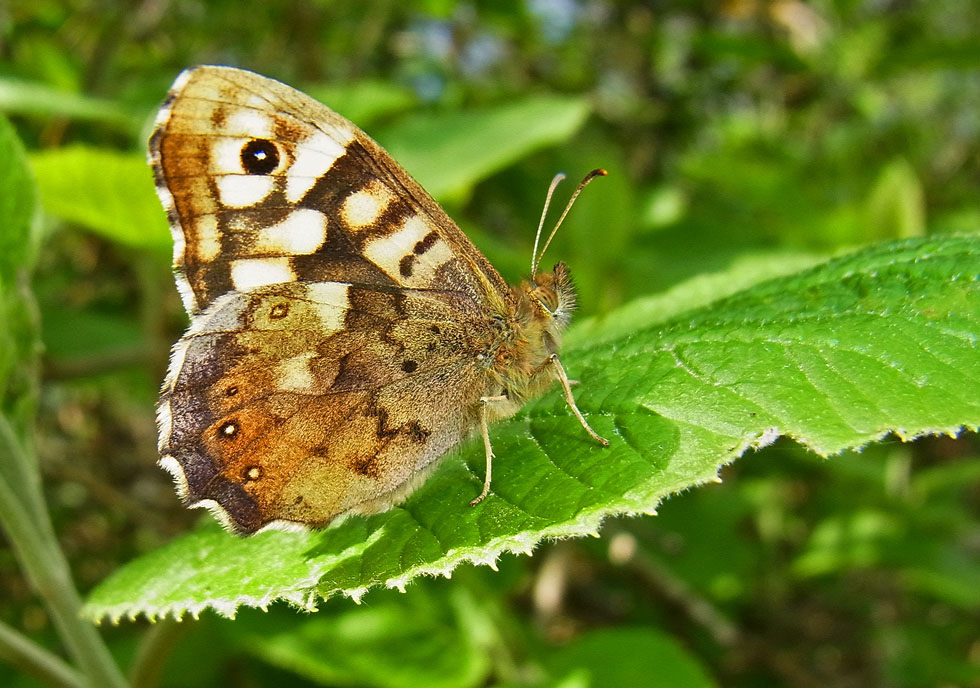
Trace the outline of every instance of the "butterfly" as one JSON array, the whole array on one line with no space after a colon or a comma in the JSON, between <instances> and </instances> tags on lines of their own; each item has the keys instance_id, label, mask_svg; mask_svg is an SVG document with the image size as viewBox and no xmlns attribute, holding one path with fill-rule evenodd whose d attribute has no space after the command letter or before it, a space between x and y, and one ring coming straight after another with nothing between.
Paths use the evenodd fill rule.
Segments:
<instances>
[{"instance_id":1,"label":"butterfly","mask_svg":"<svg viewBox=\"0 0 980 688\"><path fill-rule=\"evenodd\" d=\"M303 93L272 79L230 67L202 66L184 71L175 81L158 115L148 148L156 186L173 231L175 280L191 323L174 347L157 409L160 463L173 477L180 497L189 507L207 507L229 530L245 536L267 528L322 527L345 515L382 512L407 497L448 451L478 429L484 441L487 469L479 503L490 490L492 453L488 424L513 414L557 380L573 413L594 441L608 446L579 412L557 352L576 300L568 269L561 263L537 275L537 240L531 279L512 288L432 198L381 147L349 121Z\"/></svg>"}]
</instances>

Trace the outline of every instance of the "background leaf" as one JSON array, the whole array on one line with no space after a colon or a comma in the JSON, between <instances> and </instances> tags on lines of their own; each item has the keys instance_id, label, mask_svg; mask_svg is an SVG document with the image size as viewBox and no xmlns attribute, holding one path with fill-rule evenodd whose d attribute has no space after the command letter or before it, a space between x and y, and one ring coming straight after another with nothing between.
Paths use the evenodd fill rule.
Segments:
<instances>
[{"instance_id":1,"label":"background leaf","mask_svg":"<svg viewBox=\"0 0 980 688\"><path fill-rule=\"evenodd\" d=\"M421 685L437 688L453 688L478 685L487 674L489 663L485 651L484 627L487 623L476 600L463 588L450 595L448 604L427 585L416 588L417 595L408 596L392 591L382 593L376 604L353 606L338 615L315 615L299 622L293 614L277 613L271 630L265 621L247 615L239 631L246 646L265 661L326 685L354 685L367 683L388 688L410 688Z\"/></svg>"},{"instance_id":2,"label":"background leaf","mask_svg":"<svg viewBox=\"0 0 980 688\"><path fill-rule=\"evenodd\" d=\"M553 96L538 96L480 111L443 113L415 116L377 132L377 138L400 163L436 198L459 197L477 181L504 168L518 159L539 148L566 140L582 125L589 112L589 107L585 99Z\"/></svg>"},{"instance_id":3,"label":"background leaf","mask_svg":"<svg viewBox=\"0 0 980 688\"><path fill-rule=\"evenodd\" d=\"M0 111L10 114L55 116L85 120L92 120L119 128L129 133L136 134L143 125L144 113L133 113L114 101L100 99L49 87L39 83L18 79L0 77Z\"/></svg>"},{"instance_id":4,"label":"background leaf","mask_svg":"<svg viewBox=\"0 0 980 688\"><path fill-rule=\"evenodd\" d=\"M63 219L79 224L108 238L129 246L150 248L169 254L172 242L165 218L160 212L151 174L143 154L127 154L85 146L71 146L31 155L31 164L39 183L42 203L46 211Z\"/></svg>"},{"instance_id":5,"label":"background leaf","mask_svg":"<svg viewBox=\"0 0 980 688\"><path fill-rule=\"evenodd\" d=\"M37 321L36 307L27 289L30 272L36 259L37 239L35 218L37 193L22 145L9 122L0 115L0 223L0 320L3 324L0 328L0 414L6 414L23 434L33 416L37 393L36 383L33 378L37 347L36 337Z\"/></svg>"},{"instance_id":6,"label":"background leaf","mask_svg":"<svg viewBox=\"0 0 980 688\"><path fill-rule=\"evenodd\" d=\"M619 628L594 631L579 638L573 643L557 652L549 661L552 671L559 675L580 672L585 673L584 684L593 688L611 688L643 685L652 688L708 688L717 685L693 657L670 636L641 628Z\"/></svg>"}]
</instances>

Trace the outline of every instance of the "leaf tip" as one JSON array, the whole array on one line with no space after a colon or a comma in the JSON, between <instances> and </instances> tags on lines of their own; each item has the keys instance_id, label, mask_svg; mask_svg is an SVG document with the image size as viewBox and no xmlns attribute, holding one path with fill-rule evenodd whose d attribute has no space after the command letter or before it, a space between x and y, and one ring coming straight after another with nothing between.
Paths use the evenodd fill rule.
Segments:
<instances>
[{"instance_id":1,"label":"leaf tip","mask_svg":"<svg viewBox=\"0 0 980 688\"><path fill-rule=\"evenodd\" d=\"M361 605L362 599L369 589L365 586L353 588L344 591L344 594L356 604Z\"/></svg>"}]
</instances>

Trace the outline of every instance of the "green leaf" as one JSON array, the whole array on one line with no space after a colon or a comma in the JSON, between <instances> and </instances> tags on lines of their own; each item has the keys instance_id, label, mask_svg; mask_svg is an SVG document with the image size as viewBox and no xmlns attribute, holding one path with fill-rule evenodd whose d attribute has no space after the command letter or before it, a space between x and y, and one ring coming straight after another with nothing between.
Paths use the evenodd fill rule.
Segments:
<instances>
[{"instance_id":1,"label":"green leaf","mask_svg":"<svg viewBox=\"0 0 980 688\"><path fill-rule=\"evenodd\" d=\"M40 189L42 203L46 211L65 220L77 223L114 241L136 247L152 247L169 253L171 240L165 217L161 211L150 170L142 154L124 153L78 145L35 153L30 158Z\"/></svg>"},{"instance_id":2,"label":"green leaf","mask_svg":"<svg viewBox=\"0 0 980 688\"><path fill-rule=\"evenodd\" d=\"M357 598L374 585L402 588L418 574L449 574L460 562L491 563L504 551L528 552L543 538L595 533L604 516L653 512L665 496L716 479L718 467L785 434L824 456L894 434L905 440L927 433L952 433L980 425L980 236L924 238L873 246L800 272L767 281L684 313L626 308L605 320L619 334L594 344L581 337L562 354L568 372L581 381L575 396L594 429L613 441L609 449L600 448L586 437L555 390L530 405L515 418L492 427L496 457L492 494L476 508L466 506L481 486L484 458L475 440L462 448L463 460L451 458L404 504L381 515L351 518L326 530L306 534L268 533L242 541L211 527L188 535L129 564L94 590L85 611L91 618L192 613L209 606L229 615L239 604L262 605L280 597L310 607L316 597L341 593Z\"/></svg>"},{"instance_id":3,"label":"green leaf","mask_svg":"<svg viewBox=\"0 0 980 688\"><path fill-rule=\"evenodd\" d=\"M312 87L305 90L310 96L327 105L362 128L366 128L373 122L382 117L403 111L414 105L416 98L412 90L406 87L400 87L389 82L366 80L348 84L335 84Z\"/></svg>"},{"instance_id":4,"label":"green leaf","mask_svg":"<svg viewBox=\"0 0 980 688\"><path fill-rule=\"evenodd\" d=\"M137 114L114 102L50 87L43 84L17 79L0 77L0 111L12 114L54 116L93 121L111 125L131 134L137 134L145 121L142 113Z\"/></svg>"},{"instance_id":5,"label":"green leaf","mask_svg":"<svg viewBox=\"0 0 980 688\"><path fill-rule=\"evenodd\" d=\"M419 685L434 688L463 688L482 684L489 669L489 657L481 643L477 629L486 622L479 618L475 603L465 588L453 588L448 601L428 593L421 584L415 594L407 596L385 590L369 605L347 605L331 614L298 619L295 614L278 612L260 620L246 615L240 628L245 646L254 654L269 663L303 676L322 685L374 686L380 688L412 688Z\"/></svg>"},{"instance_id":6,"label":"green leaf","mask_svg":"<svg viewBox=\"0 0 980 688\"><path fill-rule=\"evenodd\" d=\"M36 245L35 237L31 234L37 199L37 191L28 166L26 155L14 129L6 118L0 117L0 215L0 285L8 287L14 284L21 269L32 266Z\"/></svg>"},{"instance_id":7,"label":"green leaf","mask_svg":"<svg viewBox=\"0 0 980 688\"><path fill-rule=\"evenodd\" d=\"M45 346L45 354L50 359L69 359L80 356L103 356L145 348L145 335L138 320L128 313L104 313L93 309L81 310L69 308L56 304L43 308L42 340Z\"/></svg>"},{"instance_id":8,"label":"green leaf","mask_svg":"<svg viewBox=\"0 0 980 688\"><path fill-rule=\"evenodd\" d=\"M584 634L549 658L549 669L557 675L581 672L585 679L581 685L591 688L617 688L625 686L644 686L648 688L710 688L716 685L697 660L672 636L647 628L617 628L593 631Z\"/></svg>"},{"instance_id":9,"label":"green leaf","mask_svg":"<svg viewBox=\"0 0 980 688\"><path fill-rule=\"evenodd\" d=\"M924 191L914 169L905 158L899 158L892 161L883 168L870 193L866 203L864 226L868 237L876 239L895 238L906 238L925 235L925 206Z\"/></svg>"},{"instance_id":10,"label":"green leaf","mask_svg":"<svg viewBox=\"0 0 980 688\"><path fill-rule=\"evenodd\" d=\"M585 99L557 96L538 96L490 109L468 112L451 112L417 115L379 132L378 138L395 158L437 199L463 195L476 183L533 151L569 139L584 122L591 109Z\"/></svg>"},{"instance_id":11,"label":"green leaf","mask_svg":"<svg viewBox=\"0 0 980 688\"><path fill-rule=\"evenodd\" d=\"M37 236L35 218L37 191L28 166L25 152L13 128L5 118L0 117L0 323L0 412L7 413L21 431L25 433L32 419L36 395L35 384L38 326L34 300L29 291L29 278L37 253Z\"/></svg>"}]
</instances>

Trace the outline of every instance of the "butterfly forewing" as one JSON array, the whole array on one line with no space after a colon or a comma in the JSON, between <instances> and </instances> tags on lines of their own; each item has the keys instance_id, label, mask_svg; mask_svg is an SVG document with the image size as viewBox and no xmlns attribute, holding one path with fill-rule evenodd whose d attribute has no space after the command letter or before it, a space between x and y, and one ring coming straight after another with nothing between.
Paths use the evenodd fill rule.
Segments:
<instances>
[{"instance_id":1,"label":"butterfly forewing","mask_svg":"<svg viewBox=\"0 0 980 688\"><path fill-rule=\"evenodd\" d=\"M177 79L151 138L151 158L160 195L170 216L175 240L175 266L185 306L192 314L204 309L222 294L274 283L297 281L341 281L372 285L460 291L479 301L494 293L508 294L505 282L433 200L382 149L354 125L316 101L274 80L231 68L201 67L186 71Z\"/></svg>"}]
</instances>

